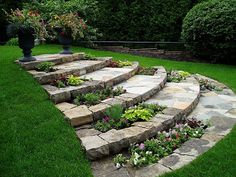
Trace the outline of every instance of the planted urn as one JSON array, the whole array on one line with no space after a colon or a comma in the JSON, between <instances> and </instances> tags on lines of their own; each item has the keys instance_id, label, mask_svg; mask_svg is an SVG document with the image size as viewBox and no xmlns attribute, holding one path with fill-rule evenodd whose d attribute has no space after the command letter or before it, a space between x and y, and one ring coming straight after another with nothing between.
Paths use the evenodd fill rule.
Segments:
<instances>
[{"instance_id":1,"label":"planted urn","mask_svg":"<svg viewBox=\"0 0 236 177\"><path fill-rule=\"evenodd\" d=\"M47 33L45 25L39 13L35 11L32 11L24 9L22 10L17 9L15 10L11 10L10 14L5 11L8 21L10 24L8 27L8 36L13 37L17 36L18 38L19 46L22 50L23 54L23 57L18 60L22 62L27 62L34 61L37 59L32 56L32 50L35 46L34 42L36 38L37 39L44 40L44 37L48 36L47 35Z\"/></svg>"},{"instance_id":2,"label":"planted urn","mask_svg":"<svg viewBox=\"0 0 236 177\"><path fill-rule=\"evenodd\" d=\"M54 35L62 46L63 50L60 54L71 54L73 53L70 49L73 42L73 41L77 41L82 38L84 38L84 32L87 28L87 26L84 20L76 14L72 13L67 13L69 14L57 15L56 15L51 19L49 23L52 30L53 32L54 30Z\"/></svg>"}]
</instances>

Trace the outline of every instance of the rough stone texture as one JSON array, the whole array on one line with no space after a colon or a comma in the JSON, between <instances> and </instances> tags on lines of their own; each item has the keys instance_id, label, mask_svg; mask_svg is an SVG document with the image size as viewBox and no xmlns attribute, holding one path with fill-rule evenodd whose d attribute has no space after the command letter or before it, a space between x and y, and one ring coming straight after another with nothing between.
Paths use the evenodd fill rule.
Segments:
<instances>
[{"instance_id":1,"label":"rough stone texture","mask_svg":"<svg viewBox=\"0 0 236 177\"><path fill-rule=\"evenodd\" d=\"M108 143L96 135L94 136L87 136L80 139L82 143L82 144L85 148L86 149L86 153L89 159L92 160L95 158L97 158L108 155L109 154L109 150Z\"/></svg>"},{"instance_id":2,"label":"rough stone texture","mask_svg":"<svg viewBox=\"0 0 236 177\"><path fill-rule=\"evenodd\" d=\"M215 144L214 142L211 142L207 140L203 139L192 139L186 142L179 148L174 151L176 153L183 155L194 156L198 156L205 152Z\"/></svg>"},{"instance_id":3,"label":"rough stone texture","mask_svg":"<svg viewBox=\"0 0 236 177\"><path fill-rule=\"evenodd\" d=\"M191 156L180 155L176 153L174 153L160 160L159 163L166 167L171 168L169 169L175 170L182 167L187 164L189 163L197 157Z\"/></svg>"},{"instance_id":4,"label":"rough stone texture","mask_svg":"<svg viewBox=\"0 0 236 177\"><path fill-rule=\"evenodd\" d=\"M73 75L80 76L102 68L106 66L109 62L108 61L84 60L78 60L80 61L75 61L54 66L55 70L56 68L57 70L53 72L43 72L41 71L39 72L35 70L30 70L29 73L30 73L37 79L40 84L44 84L52 82L57 79L63 77L65 77L69 75Z\"/></svg>"},{"instance_id":5,"label":"rough stone texture","mask_svg":"<svg viewBox=\"0 0 236 177\"><path fill-rule=\"evenodd\" d=\"M36 59L36 61L28 62L20 62L17 60L16 62L22 66L24 68L28 70L31 70L36 68L34 67L43 62L52 62L56 64L60 64L62 63L75 61L81 59L84 55L84 53L75 53L71 55L55 54L46 54L35 56L34 56Z\"/></svg>"},{"instance_id":6,"label":"rough stone texture","mask_svg":"<svg viewBox=\"0 0 236 177\"><path fill-rule=\"evenodd\" d=\"M60 103L55 106L62 112L64 112L71 109L76 107L76 105L74 104L72 104L66 102Z\"/></svg>"},{"instance_id":7,"label":"rough stone texture","mask_svg":"<svg viewBox=\"0 0 236 177\"><path fill-rule=\"evenodd\" d=\"M99 135L101 132L93 128L90 128L86 129L80 129L76 130L76 133L79 138L81 138L89 136Z\"/></svg>"},{"instance_id":8,"label":"rough stone texture","mask_svg":"<svg viewBox=\"0 0 236 177\"><path fill-rule=\"evenodd\" d=\"M43 85L44 88L47 92L54 103L58 103L70 100L72 97L76 97L78 94L82 94L90 92L90 91L103 88L108 85L111 86L129 78L133 75L129 73L135 71L138 69L138 65L136 62L132 67L126 68L128 67L120 68L104 68L100 70L87 74L86 74L82 76L86 78L90 78L93 80L83 83L82 85L73 87L71 86L64 88L59 88L49 85Z\"/></svg>"},{"instance_id":9,"label":"rough stone texture","mask_svg":"<svg viewBox=\"0 0 236 177\"><path fill-rule=\"evenodd\" d=\"M150 166L140 168L136 170L133 171L135 171L134 173L134 177L154 177L159 176L167 172L168 172L172 171L168 168L164 166L159 163L155 163L157 164L149 165Z\"/></svg>"},{"instance_id":10,"label":"rough stone texture","mask_svg":"<svg viewBox=\"0 0 236 177\"><path fill-rule=\"evenodd\" d=\"M102 103L106 104L111 106L119 104L120 105L122 105L122 107L126 107L125 102L125 101L114 98L109 98L107 99L102 101Z\"/></svg>"},{"instance_id":11,"label":"rough stone texture","mask_svg":"<svg viewBox=\"0 0 236 177\"><path fill-rule=\"evenodd\" d=\"M95 121L101 119L104 115L105 110L110 107L109 105L102 103L92 106L89 107L89 110L92 111L93 115L93 118Z\"/></svg>"},{"instance_id":12,"label":"rough stone texture","mask_svg":"<svg viewBox=\"0 0 236 177\"><path fill-rule=\"evenodd\" d=\"M118 79L116 78L120 78L120 81L122 81L132 76L129 73L133 70L135 70L138 65L134 64L136 65L132 67L134 68L125 68L127 67L121 68L112 68L106 67L97 71L87 74L83 75L87 78L91 78L96 81L102 81L106 83L110 83L116 80ZM115 84L117 83L113 83L113 85Z\"/></svg>"},{"instance_id":13,"label":"rough stone texture","mask_svg":"<svg viewBox=\"0 0 236 177\"><path fill-rule=\"evenodd\" d=\"M145 75L138 75L134 76L126 81L125 81L121 83L114 87L122 87L129 93L136 95L140 95L142 100L143 101L144 101L149 98L160 90L164 85L166 81L167 75L167 74L164 68L160 67L158 71L153 76Z\"/></svg>"},{"instance_id":14,"label":"rough stone texture","mask_svg":"<svg viewBox=\"0 0 236 177\"><path fill-rule=\"evenodd\" d=\"M81 105L83 106L79 106L71 109L64 112L65 116L70 120L72 126L77 126L82 125L84 124L93 122L92 113L85 105Z\"/></svg>"}]
</instances>

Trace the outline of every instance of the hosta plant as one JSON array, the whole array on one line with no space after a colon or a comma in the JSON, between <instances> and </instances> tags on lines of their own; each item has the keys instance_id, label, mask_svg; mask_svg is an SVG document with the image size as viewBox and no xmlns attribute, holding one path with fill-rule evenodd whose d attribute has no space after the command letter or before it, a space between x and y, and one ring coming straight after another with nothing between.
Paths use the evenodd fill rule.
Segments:
<instances>
[{"instance_id":1,"label":"hosta plant","mask_svg":"<svg viewBox=\"0 0 236 177\"><path fill-rule=\"evenodd\" d=\"M102 132L105 132L112 129L120 129L128 127L134 122L139 120L142 121L147 121L151 119L154 115L161 112L165 107L153 104L145 104L143 103L136 106L128 109L123 112L123 110L120 105L115 107L114 106L106 110L106 114L103 119L96 122L94 126L95 128L96 129Z\"/></svg>"},{"instance_id":2,"label":"hosta plant","mask_svg":"<svg viewBox=\"0 0 236 177\"><path fill-rule=\"evenodd\" d=\"M70 75L66 77L62 77L58 79L51 83L51 85L53 85L59 88L63 88L69 86L76 86L80 85L86 81L87 81L89 80L85 78L81 78L77 76L71 75Z\"/></svg>"},{"instance_id":3,"label":"hosta plant","mask_svg":"<svg viewBox=\"0 0 236 177\"><path fill-rule=\"evenodd\" d=\"M170 82L175 82L177 83L181 81L186 79L186 78L190 76L190 73L183 71L168 71L167 74L167 81Z\"/></svg>"}]
</instances>

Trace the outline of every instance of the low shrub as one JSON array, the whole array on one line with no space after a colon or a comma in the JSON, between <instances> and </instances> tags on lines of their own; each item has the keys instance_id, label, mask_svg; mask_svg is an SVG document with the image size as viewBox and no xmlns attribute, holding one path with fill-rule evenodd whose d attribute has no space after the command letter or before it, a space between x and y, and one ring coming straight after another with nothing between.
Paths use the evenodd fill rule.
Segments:
<instances>
[{"instance_id":1,"label":"low shrub","mask_svg":"<svg viewBox=\"0 0 236 177\"><path fill-rule=\"evenodd\" d=\"M126 92L126 90L122 87L118 87L114 89L110 88L112 87L107 87L102 90L99 90L92 93L82 94L78 95L74 101L75 104L80 105L84 104L89 106L94 105L99 103L103 100L108 99L106 98L111 98L115 96L118 96Z\"/></svg>"},{"instance_id":2,"label":"low shrub","mask_svg":"<svg viewBox=\"0 0 236 177\"><path fill-rule=\"evenodd\" d=\"M51 72L55 71L56 69L52 67L55 65L53 62L43 62L41 63L36 66L36 70L38 71Z\"/></svg>"}]
</instances>

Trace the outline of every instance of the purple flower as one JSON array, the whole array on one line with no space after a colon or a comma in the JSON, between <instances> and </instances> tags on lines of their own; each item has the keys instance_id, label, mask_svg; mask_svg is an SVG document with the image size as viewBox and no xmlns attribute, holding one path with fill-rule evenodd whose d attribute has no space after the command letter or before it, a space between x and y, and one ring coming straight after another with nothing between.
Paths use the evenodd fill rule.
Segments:
<instances>
[{"instance_id":1,"label":"purple flower","mask_svg":"<svg viewBox=\"0 0 236 177\"><path fill-rule=\"evenodd\" d=\"M139 146L140 149L143 150L144 150L145 146L145 144L141 143Z\"/></svg>"},{"instance_id":2,"label":"purple flower","mask_svg":"<svg viewBox=\"0 0 236 177\"><path fill-rule=\"evenodd\" d=\"M104 122L108 122L109 121L109 117L107 116L106 115L103 119Z\"/></svg>"}]
</instances>

